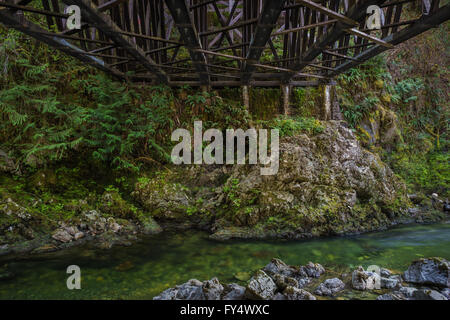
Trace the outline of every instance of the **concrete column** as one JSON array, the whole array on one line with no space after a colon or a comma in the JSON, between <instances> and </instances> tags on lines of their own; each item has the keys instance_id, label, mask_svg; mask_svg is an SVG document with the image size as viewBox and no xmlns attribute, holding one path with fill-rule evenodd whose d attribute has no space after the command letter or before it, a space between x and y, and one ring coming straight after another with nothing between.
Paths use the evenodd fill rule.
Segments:
<instances>
[{"instance_id":1,"label":"concrete column","mask_svg":"<svg viewBox=\"0 0 450 320\"><path fill-rule=\"evenodd\" d=\"M285 116L289 115L290 100L291 86L289 85L283 85L281 86L282 96L282 111Z\"/></svg>"},{"instance_id":2,"label":"concrete column","mask_svg":"<svg viewBox=\"0 0 450 320\"><path fill-rule=\"evenodd\" d=\"M244 85L243 87L242 85L242 95L243 103L244 107L248 110L250 110L250 104L249 91L249 87L248 85Z\"/></svg>"},{"instance_id":3,"label":"concrete column","mask_svg":"<svg viewBox=\"0 0 450 320\"><path fill-rule=\"evenodd\" d=\"M321 113L322 119L320 120L331 120L331 104L332 106L331 97L331 92L332 86L330 85L323 85L321 86L323 97L322 108Z\"/></svg>"}]
</instances>

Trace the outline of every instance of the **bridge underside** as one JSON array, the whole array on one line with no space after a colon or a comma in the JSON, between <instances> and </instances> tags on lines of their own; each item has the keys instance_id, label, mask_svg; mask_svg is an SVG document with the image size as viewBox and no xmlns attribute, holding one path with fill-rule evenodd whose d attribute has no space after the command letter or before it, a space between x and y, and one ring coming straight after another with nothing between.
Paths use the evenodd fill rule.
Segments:
<instances>
[{"instance_id":1,"label":"bridge underside","mask_svg":"<svg viewBox=\"0 0 450 320\"><path fill-rule=\"evenodd\" d=\"M444 22L450 18L450 6L447 1L433 0L226 0L218 1L196 0L0 0L0 22L7 27L16 29L82 61L122 79L174 86L193 86L222 87L247 85L261 87L273 87L282 85L299 86L313 86L332 82L335 76L394 46ZM371 5L376 5L383 9L381 30L366 30L367 8ZM67 30L65 7L76 4L81 10L81 30Z\"/></svg>"}]
</instances>

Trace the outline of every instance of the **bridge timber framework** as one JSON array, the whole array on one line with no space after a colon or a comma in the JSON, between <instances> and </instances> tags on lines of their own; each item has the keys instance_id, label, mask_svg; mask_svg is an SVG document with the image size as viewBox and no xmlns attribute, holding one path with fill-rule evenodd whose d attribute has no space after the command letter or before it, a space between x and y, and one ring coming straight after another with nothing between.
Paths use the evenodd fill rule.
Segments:
<instances>
[{"instance_id":1,"label":"bridge timber framework","mask_svg":"<svg viewBox=\"0 0 450 320\"><path fill-rule=\"evenodd\" d=\"M9 28L13 28L120 79L173 86L229 87L238 86L270 87L313 86L333 83L334 77L395 46L450 19L450 5L438 0L226 0L219 1L203 0L0 0L0 22ZM366 29L367 9L371 5L376 5L383 10L381 30L370 30ZM81 29L68 30L65 23L69 16L65 11L65 7L76 4L81 10ZM416 10L406 10L408 3L415 3Z\"/></svg>"}]
</instances>

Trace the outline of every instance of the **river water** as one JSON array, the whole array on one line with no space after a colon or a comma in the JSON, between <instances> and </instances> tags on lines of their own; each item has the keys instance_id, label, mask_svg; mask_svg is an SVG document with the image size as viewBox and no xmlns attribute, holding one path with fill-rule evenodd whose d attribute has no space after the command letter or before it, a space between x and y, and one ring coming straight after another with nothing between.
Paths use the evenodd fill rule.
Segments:
<instances>
[{"instance_id":1,"label":"river water","mask_svg":"<svg viewBox=\"0 0 450 320\"><path fill-rule=\"evenodd\" d=\"M265 266L272 257L277 257L289 264L296 265L305 264L309 261L318 262L337 272L346 272L359 265L365 266L376 265L398 271L404 271L413 260L423 257L439 256L450 260L450 223L429 225L408 225L386 231L356 236L296 241L237 241L222 243L209 240L207 234L199 231L165 232L159 235L143 238L129 247L117 247L110 250L101 250L88 245L18 260L1 259L0 264L16 275L13 279L0 281L0 299L150 299L165 289L193 278L204 280L217 276L222 282L244 283L234 278L238 272L251 273ZM66 284L67 277L66 270L69 265L78 265L81 269L81 290L68 290Z\"/></svg>"}]
</instances>

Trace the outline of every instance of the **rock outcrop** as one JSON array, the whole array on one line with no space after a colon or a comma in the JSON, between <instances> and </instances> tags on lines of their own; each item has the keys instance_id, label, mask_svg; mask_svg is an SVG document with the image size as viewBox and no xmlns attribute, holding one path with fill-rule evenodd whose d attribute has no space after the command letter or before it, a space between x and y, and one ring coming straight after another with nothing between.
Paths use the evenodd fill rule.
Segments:
<instances>
[{"instance_id":1,"label":"rock outcrop","mask_svg":"<svg viewBox=\"0 0 450 320\"><path fill-rule=\"evenodd\" d=\"M222 240L233 238L284 238L295 239L326 235L335 235L364 232L378 230L409 219L411 203L406 194L406 187L381 160L379 156L362 148L352 131L336 120L323 123L325 129L320 133L307 135L303 134L282 138L280 145L280 162L278 174L271 176L261 176L259 165L208 166L180 167L172 173L167 173L139 181L133 193L135 200L158 219L185 222L206 224L211 231L213 239Z\"/></svg>"}]
</instances>

